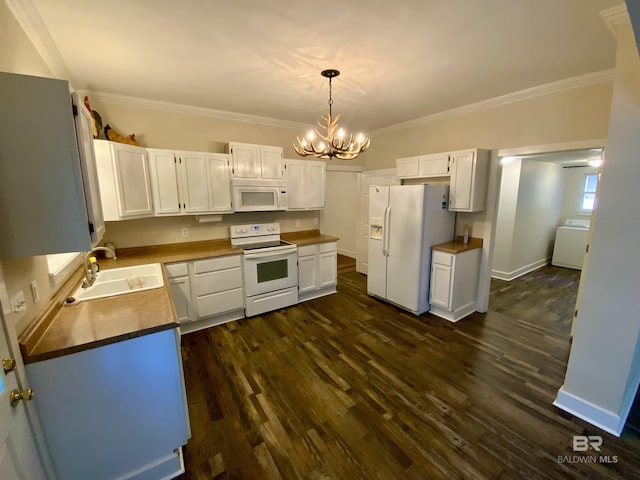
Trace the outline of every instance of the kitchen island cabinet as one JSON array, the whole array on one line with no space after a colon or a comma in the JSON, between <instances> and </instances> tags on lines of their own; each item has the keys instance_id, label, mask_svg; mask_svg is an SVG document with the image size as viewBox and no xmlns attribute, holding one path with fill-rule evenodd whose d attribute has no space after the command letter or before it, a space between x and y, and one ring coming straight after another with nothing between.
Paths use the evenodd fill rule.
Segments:
<instances>
[{"instance_id":1,"label":"kitchen island cabinet","mask_svg":"<svg viewBox=\"0 0 640 480\"><path fill-rule=\"evenodd\" d=\"M180 448L187 443L190 432L178 333L175 328L26 365L27 373L32 387L36 393L34 400L45 438L50 450L57 476L61 479L91 479L95 480L121 478L140 480L174 477L184 472Z\"/></svg>"}]
</instances>

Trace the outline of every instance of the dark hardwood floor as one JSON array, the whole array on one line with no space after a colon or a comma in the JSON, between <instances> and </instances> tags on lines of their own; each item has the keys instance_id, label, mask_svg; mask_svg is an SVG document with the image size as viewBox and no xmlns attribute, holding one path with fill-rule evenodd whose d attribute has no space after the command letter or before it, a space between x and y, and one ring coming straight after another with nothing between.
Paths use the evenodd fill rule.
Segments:
<instances>
[{"instance_id":1,"label":"dark hardwood floor","mask_svg":"<svg viewBox=\"0 0 640 480\"><path fill-rule=\"evenodd\" d=\"M338 293L278 311L182 336L184 365L192 431L192 437L185 449L186 479L551 479L640 478L640 436L629 428L617 439L551 405L564 377L569 348L569 332L573 302L568 284L577 280L573 271L548 267L535 272L536 280L522 279L492 283L491 310L486 314L475 314L454 324L428 314L416 317L366 295L366 277L352 271L339 276ZM603 443L598 454L572 451L572 435L602 435ZM585 463L604 457L617 463Z\"/></svg>"}]
</instances>

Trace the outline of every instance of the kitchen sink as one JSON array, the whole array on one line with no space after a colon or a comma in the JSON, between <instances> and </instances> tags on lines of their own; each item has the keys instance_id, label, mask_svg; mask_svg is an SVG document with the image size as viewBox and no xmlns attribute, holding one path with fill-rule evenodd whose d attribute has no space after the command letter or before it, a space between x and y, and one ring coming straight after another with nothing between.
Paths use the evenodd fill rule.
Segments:
<instances>
[{"instance_id":1,"label":"kitchen sink","mask_svg":"<svg viewBox=\"0 0 640 480\"><path fill-rule=\"evenodd\" d=\"M80 287L74 292L73 297L76 301L83 301L132 293L163 287L164 283L161 263L118 268L101 271L96 274L96 279L93 285L87 288Z\"/></svg>"}]
</instances>

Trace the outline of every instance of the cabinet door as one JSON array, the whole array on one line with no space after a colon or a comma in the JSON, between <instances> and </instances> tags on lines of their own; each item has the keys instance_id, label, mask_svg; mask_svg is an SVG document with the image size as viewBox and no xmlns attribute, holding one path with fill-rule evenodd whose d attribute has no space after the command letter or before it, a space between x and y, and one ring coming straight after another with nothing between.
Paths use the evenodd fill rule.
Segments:
<instances>
[{"instance_id":1,"label":"cabinet door","mask_svg":"<svg viewBox=\"0 0 640 480\"><path fill-rule=\"evenodd\" d=\"M237 178L260 178L261 172L261 167L260 146L251 144L231 143L229 144L233 165L233 176Z\"/></svg>"},{"instance_id":2,"label":"cabinet door","mask_svg":"<svg viewBox=\"0 0 640 480\"><path fill-rule=\"evenodd\" d=\"M142 148L111 142L112 153L116 178L116 186L118 191L119 211L121 218L151 216L153 212L152 197L147 162L146 151Z\"/></svg>"},{"instance_id":3,"label":"cabinet door","mask_svg":"<svg viewBox=\"0 0 640 480\"><path fill-rule=\"evenodd\" d=\"M316 255L308 255L310 256L298 257L298 284L299 292L302 293L315 290L316 288Z\"/></svg>"},{"instance_id":4,"label":"cabinet door","mask_svg":"<svg viewBox=\"0 0 640 480\"><path fill-rule=\"evenodd\" d=\"M307 201L307 207L310 209L321 209L325 207L325 191L326 179L325 175L326 165L322 162L312 162L307 167L306 183Z\"/></svg>"},{"instance_id":5,"label":"cabinet door","mask_svg":"<svg viewBox=\"0 0 640 480\"><path fill-rule=\"evenodd\" d=\"M451 154L450 172L451 176L450 193L450 204L449 209L453 211L470 211L471 207L472 193L475 169L475 156L474 151L466 151Z\"/></svg>"},{"instance_id":6,"label":"cabinet door","mask_svg":"<svg viewBox=\"0 0 640 480\"><path fill-rule=\"evenodd\" d=\"M307 205L305 187L305 161L293 160L286 160L287 182L288 210L299 210L306 209Z\"/></svg>"},{"instance_id":7,"label":"cabinet door","mask_svg":"<svg viewBox=\"0 0 640 480\"><path fill-rule=\"evenodd\" d=\"M284 169L283 150L281 147L265 146L260 146L261 158L261 178L266 179L284 179Z\"/></svg>"},{"instance_id":8,"label":"cabinet door","mask_svg":"<svg viewBox=\"0 0 640 480\"><path fill-rule=\"evenodd\" d=\"M319 253L319 288L335 285L337 284L337 252L333 251L334 252Z\"/></svg>"},{"instance_id":9,"label":"cabinet door","mask_svg":"<svg viewBox=\"0 0 640 480\"><path fill-rule=\"evenodd\" d=\"M180 203L178 185L178 172L176 166L176 158L173 151L148 149L154 211L156 215L164 215L171 214L175 215L180 213Z\"/></svg>"},{"instance_id":10,"label":"cabinet door","mask_svg":"<svg viewBox=\"0 0 640 480\"><path fill-rule=\"evenodd\" d=\"M442 154L424 155L419 160L419 170L418 174L420 177L449 176L449 154Z\"/></svg>"},{"instance_id":11,"label":"cabinet door","mask_svg":"<svg viewBox=\"0 0 640 480\"><path fill-rule=\"evenodd\" d=\"M451 309L452 291L452 267L445 266L433 263L431 273L430 296L430 303L437 306L446 309Z\"/></svg>"},{"instance_id":12,"label":"cabinet door","mask_svg":"<svg viewBox=\"0 0 640 480\"><path fill-rule=\"evenodd\" d=\"M75 117L77 134L86 204L89 223L89 228L92 246L94 246L103 238L105 231L105 227L100 194L95 154L93 144L93 140L91 122L91 117L88 110L78 100L77 94L75 92L72 97L73 101L78 113Z\"/></svg>"},{"instance_id":13,"label":"cabinet door","mask_svg":"<svg viewBox=\"0 0 640 480\"><path fill-rule=\"evenodd\" d=\"M205 213L209 211L209 187L207 173L207 164L204 153L181 152L180 155L180 166L182 174L182 194L184 211L187 213Z\"/></svg>"},{"instance_id":14,"label":"cabinet door","mask_svg":"<svg viewBox=\"0 0 640 480\"><path fill-rule=\"evenodd\" d=\"M417 177L419 173L419 157L406 157L408 158L397 159L396 162L397 165L396 170L396 176L400 178L408 178Z\"/></svg>"},{"instance_id":15,"label":"cabinet door","mask_svg":"<svg viewBox=\"0 0 640 480\"><path fill-rule=\"evenodd\" d=\"M193 320L190 285L188 276L172 278L168 280L173 301L178 318L181 323Z\"/></svg>"},{"instance_id":16,"label":"cabinet door","mask_svg":"<svg viewBox=\"0 0 640 480\"><path fill-rule=\"evenodd\" d=\"M230 157L224 154L208 154L206 158L208 169L209 192L210 212L232 212L231 190Z\"/></svg>"}]
</instances>

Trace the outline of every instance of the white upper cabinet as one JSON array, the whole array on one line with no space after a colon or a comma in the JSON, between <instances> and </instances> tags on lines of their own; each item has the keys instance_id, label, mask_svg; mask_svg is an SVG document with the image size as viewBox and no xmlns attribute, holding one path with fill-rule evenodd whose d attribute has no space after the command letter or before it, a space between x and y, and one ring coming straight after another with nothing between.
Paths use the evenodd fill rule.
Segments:
<instances>
[{"instance_id":1,"label":"white upper cabinet","mask_svg":"<svg viewBox=\"0 0 640 480\"><path fill-rule=\"evenodd\" d=\"M83 135L84 127L76 132L68 81L0 72L0 172L0 189L3 206L0 210L0 223L2 230L0 237L0 258L29 256L90 250L92 241L84 191L91 185L84 185L79 146L91 145L92 137L76 138ZM91 192L90 197L97 199L97 195Z\"/></svg>"},{"instance_id":2,"label":"white upper cabinet","mask_svg":"<svg viewBox=\"0 0 640 480\"><path fill-rule=\"evenodd\" d=\"M102 204L105 221L110 221L134 218L153 216L153 205L149 172L147 162L147 153L145 148L103 140L95 140L94 143Z\"/></svg>"},{"instance_id":3,"label":"white upper cabinet","mask_svg":"<svg viewBox=\"0 0 640 480\"><path fill-rule=\"evenodd\" d=\"M190 152L154 149L147 149L149 157L155 216L170 215L218 213L228 213L232 211L230 191L230 161L228 155L197 152Z\"/></svg>"},{"instance_id":4,"label":"white upper cabinet","mask_svg":"<svg viewBox=\"0 0 640 480\"><path fill-rule=\"evenodd\" d=\"M449 210L453 211L468 212L482 211L485 207L489 154L488 150L473 149L424 155L396 159L396 170L398 178L405 179L439 177L450 177L450 189Z\"/></svg>"},{"instance_id":5,"label":"white upper cabinet","mask_svg":"<svg viewBox=\"0 0 640 480\"><path fill-rule=\"evenodd\" d=\"M283 147L268 146L230 142L227 147L232 159L232 173L234 178L251 179L271 179L273 180L284 179L284 170Z\"/></svg>"},{"instance_id":6,"label":"white upper cabinet","mask_svg":"<svg viewBox=\"0 0 640 480\"><path fill-rule=\"evenodd\" d=\"M288 210L305 210L322 209L325 205L326 163L319 161L295 160L285 159L288 197Z\"/></svg>"},{"instance_id":7,"label":"white upper cabinet","mask_svg":"<svg viewBox=\"0 0 640 480\"><path fill-rule=\"evenodd\" d=\"M206 161L208 172L209 185L210 211L213 213L229 213L233 211L231 196L231 179L230 156L226 154L206 154Z\"/></svg>"},{"instance_id":8,"label":"white upper cabinet","mask_svg":"<svg viewBox=\"0 0 640 480\"><path fill-rule=\"evenodd\" d=\"M397 176L400 178L423 178L449 176L449 153L436 154L422 155L397 159L396 161L397 169Z\"/></svg>"},{"instance_id":9,"label":"white upper cabinet","mask_svg":"<svg viewBox=\"0 0 640 480\"><path fill-rule=\"evenodd\" d=\"M177 160L173 151L153 149L148 149L150 170L152 186L154 211L156 215L176 215L180 213L182 204L179 195L179 186L177 164Z\"/></svg>"},{"instance_id":10,"label":"white upper cabinet","mask_svg":"<svg viewBox=\"0 0 640 480\"><path fill-rule=\"evenodd\" d=\"M450 176L451 174L449 211L470 212L482 211L485 207L485 203L489 157L488 151L477 149L450 152Z\"/></svg>"}]
</instances>

